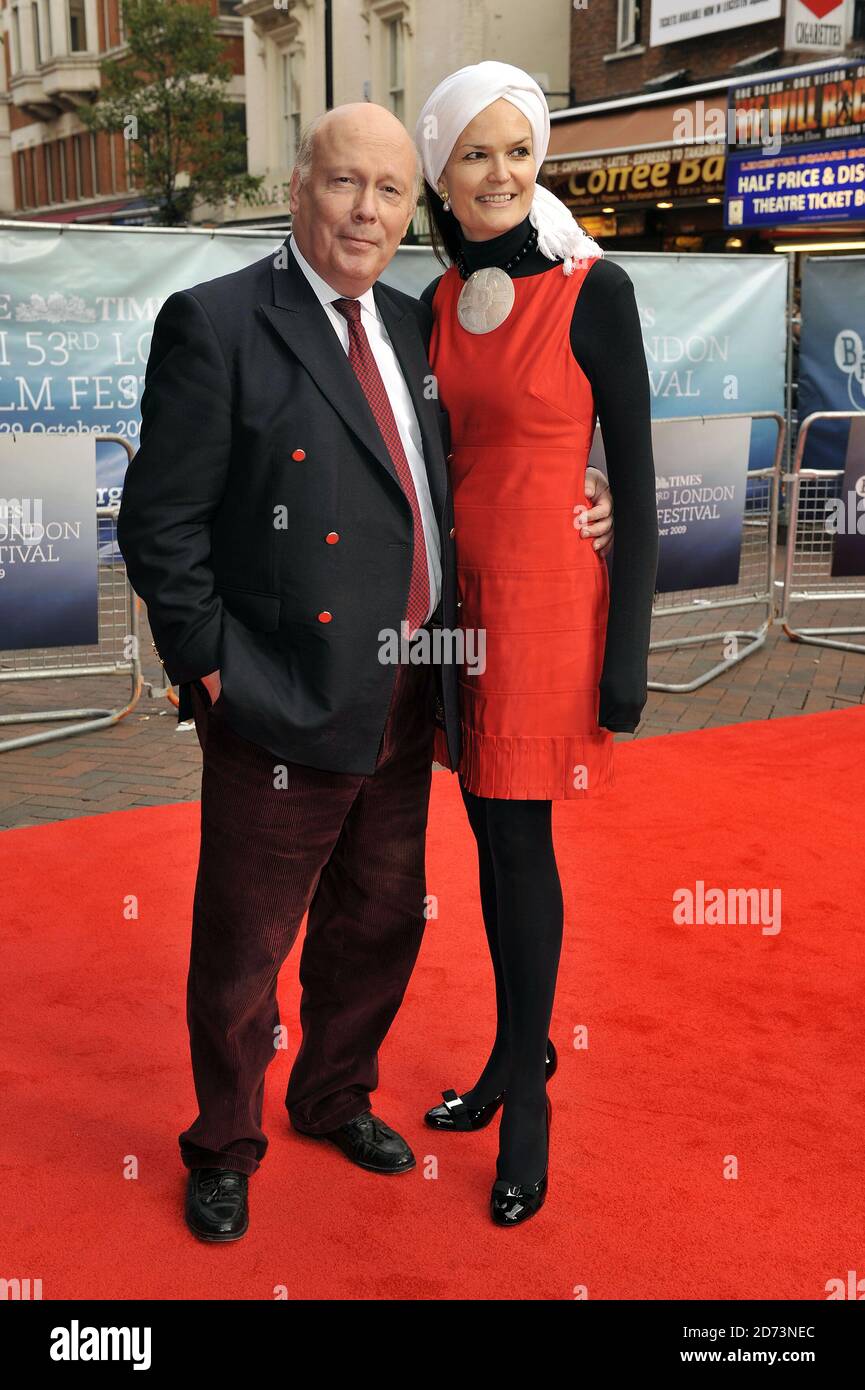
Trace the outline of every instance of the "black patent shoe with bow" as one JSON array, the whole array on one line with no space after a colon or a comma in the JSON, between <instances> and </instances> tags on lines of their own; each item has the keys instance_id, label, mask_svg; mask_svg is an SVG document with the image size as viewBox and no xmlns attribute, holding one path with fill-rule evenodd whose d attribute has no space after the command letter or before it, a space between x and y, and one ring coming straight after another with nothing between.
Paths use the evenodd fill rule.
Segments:
<instances>
[{"instance_id":1,"label":"black patent shoe with bow","mask_svg":"<svg viewBox=\"0 0 865 1390\"><path fill-rule=\"evenodd\" d=\"M428 1110L424 1116L424 1121L427 1126L440 1131L466 1132L479 1130L487 1126L503 1104L505 1092L501 1092L491 1101L480 1107L468 1107L461 1096L452 1089L442 1092L443 1103ZM552 1041L548 1038L547 1045L545 1078L548 1083L557 1068L557 1054Z\"/></svg>"},{"instance_id":2,"label":"black patent shoe with bow","mask_svg":"<svg viewBox=\"0 0 865 1390\"><path fill-rule=\"evenodd\" d=\"M490 1212L493 1222L499 1226L510 1227L521 1224L536 1214L544 1204L548 1188L548 1163L542 1179L532 1184L512 1183L498 1178L493 1185L490 1198ZM549 1134L551 1123L551 1102L548 1096L546 1102L547 1136L547 1151L549 1157Z\"/></svg>"},{"instance_id":3,"label":"black patent shoe with bow","mask_svg":"<svg viewBox=\"0 0 865 1390\"><path fill-rule=\"evenodd\" d=\"M233 1241L242 1237L248 1229L248 1175L237 1170L204 1167L190 1169L184 1214L189 1228L200 1240L215 1242Z\"/></svg>"}]
</instances>

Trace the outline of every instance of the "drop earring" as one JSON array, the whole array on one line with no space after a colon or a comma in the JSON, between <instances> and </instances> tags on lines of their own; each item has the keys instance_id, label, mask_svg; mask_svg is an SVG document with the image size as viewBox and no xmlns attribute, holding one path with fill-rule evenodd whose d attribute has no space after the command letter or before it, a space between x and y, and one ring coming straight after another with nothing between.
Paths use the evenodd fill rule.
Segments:
<instances>
[{"instance_id":1,"label":"drop earring","mask_svg":"<svg viewBox=\"0 0 865 1390\"><path fill-rule=\"evenodd\" d=\"M448 212L452 209L449 201L449 195L445 189L440 195L443 199L443 211Z\"/></svg>"}]
</instances>

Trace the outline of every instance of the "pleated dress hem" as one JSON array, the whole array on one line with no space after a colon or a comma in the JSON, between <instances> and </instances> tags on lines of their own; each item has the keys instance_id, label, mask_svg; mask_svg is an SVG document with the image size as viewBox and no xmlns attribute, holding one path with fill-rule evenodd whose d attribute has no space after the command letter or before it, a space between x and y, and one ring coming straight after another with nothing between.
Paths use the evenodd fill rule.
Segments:
<instances>
[{"instance_id":1,"label":"pleated dress hem","mask_svg":"<svg viewBox=\"0 0 865 1390\"><path fill-rule=\"evenodd\" d=\"M597 734L533 737L506 736L481 733L461 725L462 749L458 774L466 789L476 795L501 799L535 799L568 800L600 796L615 785L614 756L614 738L611 731L601 729ZM433 760L453 772L444 729L435 726Z\"/></svg>"}]
</instances>

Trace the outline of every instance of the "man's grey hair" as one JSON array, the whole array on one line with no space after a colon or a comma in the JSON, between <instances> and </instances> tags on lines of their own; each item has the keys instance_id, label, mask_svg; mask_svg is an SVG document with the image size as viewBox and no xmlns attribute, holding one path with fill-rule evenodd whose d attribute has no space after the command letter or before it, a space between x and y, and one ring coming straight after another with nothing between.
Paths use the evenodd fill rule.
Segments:
<instances>
[{"instance_id":1,"label":"man's grey hair","mask_svg":"<svg viewBox=\"0 0 865 1390\"><path fill-rule=\"evenodd\" d=\"M295 162L295 167L298 171L300 183L305 182L311 171L313 159L315 135L328 112L322 112L310 121L303 130L298 146ZM424 183L424 173L420 153L415 146L415 175L413 191L413 203L416 203L422 191Z\"/></svg>"}]
</instances>

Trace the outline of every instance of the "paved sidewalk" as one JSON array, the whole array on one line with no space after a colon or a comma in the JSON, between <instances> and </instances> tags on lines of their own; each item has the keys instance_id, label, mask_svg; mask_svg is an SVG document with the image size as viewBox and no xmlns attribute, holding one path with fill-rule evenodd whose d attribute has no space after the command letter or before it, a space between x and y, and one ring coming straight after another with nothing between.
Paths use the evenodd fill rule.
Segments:
<instances>
[{"instance_id":1,"label":"paved sidewalk","mask_svg":"<svg viewBox=\"0 0 865 1390\"><path fill-rule=\"evenodd\" d=\"M0 827L24 826L121 809L199 799L201 752L194 729L178 733L175 709L160 692L161 669L151 650L149 629L144 617L141 642L146 680L153 683L155 699L146 692L130 715L110 729L0 754ZM865 656L791 642L777 624L760 650L702 688L685 694L650 691L641 726L635 735L617 735L617 739L646 738L739 722L844 708L865 702ZM0 707L4 713L73 705L115 707L128 699L129 683L126 677L86 677L65 681L0 682ZM721 659L720 642L651 655L650 679L673 683L685 682ZM652 640L715 629L731 630L756 627L757 608L741 608L717 616L711 613L655 619ZM825 603L797 609L797 620L802 626L865 625L865 603ZM0 740L49 727L31 724L0 727Z\"/></svg>"}]
</instances>

